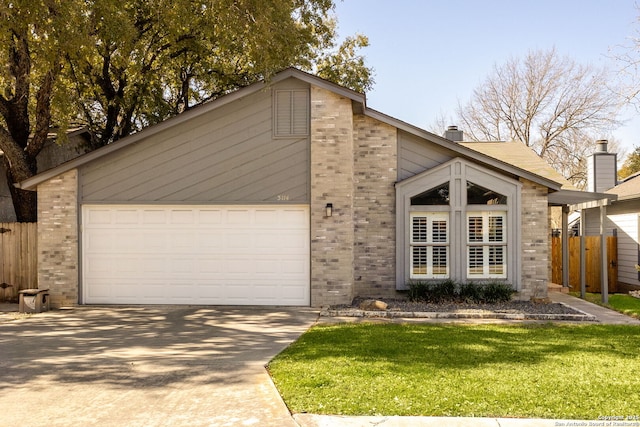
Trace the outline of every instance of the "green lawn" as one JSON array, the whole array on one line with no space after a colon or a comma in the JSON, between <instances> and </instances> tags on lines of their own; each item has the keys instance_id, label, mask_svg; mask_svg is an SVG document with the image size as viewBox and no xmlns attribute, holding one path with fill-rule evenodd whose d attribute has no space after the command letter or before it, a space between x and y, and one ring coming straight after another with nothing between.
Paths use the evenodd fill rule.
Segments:
<instances>
[{"instance_id":1,"label":"green lawn","mask_svg":"<svg viewBox=\"0 0 640 427\"><path fill-rule=\"evenodd\" d=\"M640 299L631 296L626 294L609 294L609 304L602 304L602 295L599 293L585 293L585 300L608 308L632 317L640 319ZM580 292L572 292L571 294L580 298Z\"/></svg>"},{"instance_id":2,"label":"green lawn","mask_svg":"<svg viewBox=\"0 0 640 427\"><path fill-rule=\"evenodd\" d=\"M381 324L361 323L314 327L270 363L269 368L275 383L290 409L295 413L307 412L320 414L462 416L594 419L603 415L636 415L640 399L640 327L621 325L558 326L550 325L489 325Z\"/></svg>"}]
</instances>

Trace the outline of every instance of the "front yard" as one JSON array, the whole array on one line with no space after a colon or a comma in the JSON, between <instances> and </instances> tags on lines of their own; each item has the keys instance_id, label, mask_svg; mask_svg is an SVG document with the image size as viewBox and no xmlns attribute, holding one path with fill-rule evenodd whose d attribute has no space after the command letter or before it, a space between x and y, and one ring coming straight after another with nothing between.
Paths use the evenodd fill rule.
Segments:
<instances>
[{"instance_id":1,"label":"front yard","mask_svg":"<svg viewBox=\"0 0 640 427\"><path fill-rule=\"evenodd\" d=\"M564 326L546 325L476 325L470 326L431 324L380 324L362 323L314 327L269 364L269 369L277 387L292 412L299 413L358 415L411 415L596 419L600 416L639 416L640 388L640 331L639 327L616 325Z\"/></svg>"}]
</instances>

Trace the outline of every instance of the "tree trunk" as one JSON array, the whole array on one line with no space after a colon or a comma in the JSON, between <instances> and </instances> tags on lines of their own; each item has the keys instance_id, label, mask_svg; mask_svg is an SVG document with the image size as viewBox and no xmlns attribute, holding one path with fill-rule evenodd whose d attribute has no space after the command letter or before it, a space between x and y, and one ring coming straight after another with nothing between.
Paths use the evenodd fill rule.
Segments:
<instances>
[{"instance_id":1,"label":"tree trunk","mask_svg":"<svg viewBox=\"0 0 640 427\"><path fill-rule=\"evenodd\" d=\"M16 217L17 222L37 222L37 192L33 191L23 190L15 187L14 184L17 180L9 167L9 165L5 158L5 165L7 184L9 188Z\"/></svg>"},{"instance_id":2,"label":"tree trunk","mask_svg":"<svg viewBox=\"0 0 640 427\"><path fill-rule=\"evenodd\" d=\"M14 209L16 214L17 222L37 222L37 192L33 191L19 189L14 187L11 184L10 191L11 191Z\"/></svg>"}]
</instances>

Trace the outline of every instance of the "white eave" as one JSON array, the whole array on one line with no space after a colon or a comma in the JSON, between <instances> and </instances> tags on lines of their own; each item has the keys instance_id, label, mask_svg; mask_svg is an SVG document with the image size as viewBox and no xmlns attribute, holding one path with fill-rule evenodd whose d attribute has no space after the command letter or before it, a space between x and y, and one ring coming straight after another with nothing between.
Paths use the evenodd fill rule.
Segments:
<instances>
[{"instance_id":1,"label":"white eave","mask_svg":"<svg viewBox=\"0 0 640 427\"><path fill-rule=\"evenodd\" d=\"M578 210L610 205L613 201L617 200L617 196L612 194L581 191L577 190L572 190L562 189L548 195L548 201L550 206L570 206L572 210Z\"/></svg>"}]
</instances>

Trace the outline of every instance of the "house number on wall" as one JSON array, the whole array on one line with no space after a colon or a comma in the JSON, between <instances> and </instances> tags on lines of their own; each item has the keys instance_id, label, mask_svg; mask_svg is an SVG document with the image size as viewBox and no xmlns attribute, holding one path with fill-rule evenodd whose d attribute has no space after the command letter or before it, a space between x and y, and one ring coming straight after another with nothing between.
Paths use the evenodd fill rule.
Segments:
<instances>
[{"instance_id":1,"label":"house number on wall","mask_svg":"<svg viewBox=\"0 0 640 427\"><path fill-rule=\"evenodd\" d=\"M277 195L277 200L280 201L288 201L290 200L290 196L285 194L279 194L281 195Z\"/></svg>"}]
</instances>

